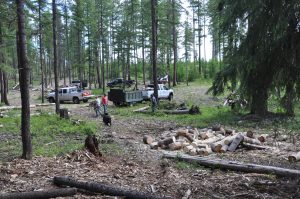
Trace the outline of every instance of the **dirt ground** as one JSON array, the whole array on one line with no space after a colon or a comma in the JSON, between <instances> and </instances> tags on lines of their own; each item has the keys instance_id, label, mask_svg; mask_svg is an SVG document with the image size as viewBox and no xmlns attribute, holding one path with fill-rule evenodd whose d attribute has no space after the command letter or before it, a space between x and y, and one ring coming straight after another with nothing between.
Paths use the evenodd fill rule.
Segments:
<instances>
[{"instance_id":1,"label":"dirt ground","mask_svg":"<svg viewBox=\"0 0 300 199\"><path fill-rule=\"evenodd\" d=\"M289 179L276 177L272 175L223 171L170 160L162 159L163 150L151 150L148 145L143 144L142 139L144 135L151 135L156 138L160 138L162 132L181 127L177 123L160 121L157 119L147 120L137 117L125 119L113 115L112 126L103 127L100 133L100 144L112 143L122 150L110 153L101 158L96 157L84 150L63 156L55 157L34 157L32 161L17 159L0 164L0 194L5 192L45 190L57 187L51 183L54 176L69 176L79 180L101 182L131 190L135 190L172 198L182 198L190 189L191 193L190 198L264 198L300 198L300 179ZM213 154L208 157L216 158L283 167L300 170L300 163L289 163L286 158L288 152L300 150L298 141L295 146L288 142L274 142L270 139L269 146L276 146L276 149L263 151L239 149L233 153L226 153L221 155ZM222 105L222 100L213 98L204 94L207 87L191 87L179 93L181 89L175 90L178 94L174 96L174 100L181 102L188 100L195 104L208 103L212 105ZM84 120L94 120L101 123L100 119L94 117L94 113L84 104L76 105L63 103L62 107L67 107L73 115ZM71 198L120 198L104 196L100 194L87 194L80 193ZM19 105L20 101L18 92L14 91L10 94L9 99L12 105ZM31 104L38 103L39 91L31 91Z\"/></svg>"}]
</instances>

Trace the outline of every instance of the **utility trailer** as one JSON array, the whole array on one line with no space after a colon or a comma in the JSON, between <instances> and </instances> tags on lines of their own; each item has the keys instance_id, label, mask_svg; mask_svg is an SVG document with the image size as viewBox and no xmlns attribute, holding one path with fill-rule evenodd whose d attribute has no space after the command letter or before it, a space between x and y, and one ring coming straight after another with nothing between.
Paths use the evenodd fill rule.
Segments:
<instances>
[{"instance_id":1,"label":"utility trailer","mask_svg":"<svg viewBox=\"0 0 300 199\"><path fill-rule=\"evenodd\" d=\"M108 93L108 100L112 101L114 105L120 105L133 104L138 102L142 102L143 101L143 97L142 92L141 90L130 91L126 91L123 89L110 89L110 91Z\"/></svg>"}]
</instances>

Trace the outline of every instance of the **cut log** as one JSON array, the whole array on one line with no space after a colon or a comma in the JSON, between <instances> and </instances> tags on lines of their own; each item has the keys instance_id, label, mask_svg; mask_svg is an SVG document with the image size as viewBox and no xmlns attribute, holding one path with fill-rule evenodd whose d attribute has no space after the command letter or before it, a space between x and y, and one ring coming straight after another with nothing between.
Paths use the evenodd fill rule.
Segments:
<instances>
[{"instance_id":1,"label":"cut log","mask_svg":"<svg viewBox=\"0 0 300 199\"><path fill-rule=\"evenodd\" d=\"M272 149L272 147L257 145L248 143L244 142L243 141L243 146L248 149L253 150L261 150Z\"/></svg>"},{"instance_id":2,"label":"cut log","mask_svg":"<svg viewBox=\"0 0 300 199\"><path fill-rule=\"evenodd\" d=\"M145 144L151 144L154 140L151 136L147 135L146 134L143 138L144 145Z\"/></svg>"},{"instance_id":3,"label":"cut log","mask_svg":"<svg viewBox=\"0 0 300 199\"><path fill-rule=\"evenodd\" d=\"M153 142L150 144L150 148L153 149L158 149L158 142Z\"/></svg>"},{"instance_id":4,"label":"cut log","mask_svg":"<svg viewBox=\"0 0 300 199\"><path fill-rule=\"evenodd\" d=\"M181 142L175 142L168 145L168 146L170 150L180 150L183 146Z\"/></svg>"},{"instance_id":5,"label":"cut log","mask_svg":"<svg viewBox=\"0 0 300 199\"><path fill-rule=\"evenodd\" d=\"M234 130L230 129L226 129L225 131L225 135L233 135L234 134Z\"/></svg>"},{"instance_id":6,"label":"cut log","mask_svg":"<svg viewBox=\"0 0 300 199\"><path fill-rule=\"evenodd\" d=\"M225 137L221 135L217 135L217 136L209 138L210 139L203 140L199 143L206 144L208 144L209 145L215 142L217 142L223 139Z\"/></svg>"},{"instance_id":7,"label":"cut log","mask_svg":"<svg viewBox=\"0 0 300 199\"><path fill-rule=\"evenodd\" d=\"M216 124L212 126L212 131L220 131L221 125L220 124Z\"/></svg>"},{"instance_id":8,"label":"cut log","mask_svg":"<svg viewBox=\"0 0 300 199\"><path fill-rule=\"evenodd\" d=\"M203 156L207 156L212 153L212 151L210 147L205 147L207 148L200 148L196 149L198 155Z\"/></svg>"},{"instance_id":9,"label":"cut log","mask_svg":"<svg viewBox=\"0 0 300 199\"><path fill-rule=\"evenodd\" d=\"M195 148L206 148L207 146L207 144L204 144L200 141L202 140L197 140L191 143L191 145Z\"/></svg>"},{"instance_id":10,"label":"cut log","mask_svg":"<svg viewBox=\"0 0 300 199\"><path fill-rule=\"evenodd\" d=\"M254 138L254 132L249 130L249 131L246 132L246 136L249 138Z\"/></svg>"},{"instance_id":11,"label":"cut log","mask_svg":"<svg viewBox=\"0 0 300 199\"><path fill-rule=\"evenodd\" d=\"M187 153L192 156L196 156L197 154L197 150L194 148L193 148Z\"/></svg>"},{"instance_id":12,"label":"cut log","mask_svg":"<svg viewBox=\"0 0 300 199\"><path fill-rule=\"evenodd\" d=\"M181 136L186 137L189 142L193 142L195 140L192 138L193 134L192 136L189 132L188 134L188 129L184 129L186 130L178 130L176 133L176 134L175 138L178 139L180 135Z\"/></svg>"},{"instance_id":13,"label":"cut log","mask_svg":"<svg viewBox=\"0 0 300 199\"><path fill-rule=\"evenodd\" d=\"M263 135L260 135L256 138L261 142L265 142L267 138L268 134L261 134Z\"/></svg>"},{"instance_id":14,"label":"cut log","mask_svg":"<svg viewBox=\"0 0 300 199\"><path fill-rule=\"evenodd\" d=\"M199 136L199 133L196 127L195 129L191 129L187 130L189 131L189 133L193 134L193 139L196 140L197 140Z\"/></svg>"},{"instance_id":15,"label":"cut log","mask_svg":"<svg viewBox=\"0 0 300 199\"><path fill-rule=\"evenodd\" d=\"M184 146L183 149L184 152L187 153L193 149L195 148L191 145L187 145L189 146Z\"/></svg>"},{"instance_id":16,"label":"cut log","mask_svg":"<svg viewBox=\"0 0 300 199\"><path fill-rule=\"evenodd\" d=\"M125 196L126 198L137 199L152 199L169 198L167 197L162 197L149 193L137 192L139 191L125 189L120 187L115 187L115 186L102 183L98 182L88 182L78 181L72 178L68 177L56 177L58 176L54 177L54 184L61 186L69 186L74 187L92 192L99 193L101 193L105 195L116 196Z\"/></svg>"},{"instance_id":17,"label":"cut log","mask_svg":"<svg viewBox=\"0 0 300 199\"><path fill-rule=\"evenodd\" d=\"M257 139L253 139L246 136L244 136L243 141L243 142L257 145L261 145L261 142Z\"/></svg>"},{"instance_id":18,"label":"cut log","mask_svg":"<svg viewBox=\"0 0 300 199\"><path fill-rule=\"evenodd\" d=\"M225 153L228 149L229 146L225 144L221 146L223 147L220 149L220 153Z\"/></svg>"},{"instance_id":19,"label":"cut log","mask_svg":"<svg viewBox=\"0 0 300 199\"><path fill-rule=\"evenodd\" d=\"M225 145L230 145L237 135L231 135L233 136L228 136L223 139L222 141L223 141Z\"/></svg>"},{"instance_id":20,"label":"cut log","mask_svg":"<svg viewBox=\"0 0 300 199\"><path fill-rule=\"evenodd\" d=\"M250 164L239 162L228 161L220 159L213 160L212 158L198 157L194 157L186 155L184 155L178 156L177 154L165 153L162 158L178 159L184 161L193 162L197 162L198 164L212 168L216 168L226 170L231 170L244 172L253 173L273 174L279 176L292 178L299 179L300 177L300 170L296 170L277 167L271 166L260 165L254 164Z\"/></svg>"},{"instance_id":21,"label":"cut log","mask_svg":"<svg viewBox=\"0 0 300 199\"><path fill-rule=\"evenodd\" d=\"M176 142L176 141L175 137L171 137L169 138L168 138L158 141L158 146L160 147L167 146L172 143L175 142Z\"/></svg>"},{"instance_id":22,"label":"cut log","mask_svg":"<svg viewBox=\"0 0 300 199\"><path fill-rule=\"evenodd\" d=\"M300 161L300 152L293 154L288 156L288 158L289 162L293 162Z\"/></svg>"},{"instance_id":23,"label":"cut log","mask_svg":"<svg viewBox=\"0 0 300 199\"><path fill-rule=\"evenodd\" d=\"M219 153L222 147L222 143L218 142L214 143L212 143L211 146L212 151L215 152Z\"/></svg>"},{"instance_id":24,"label":"cut log","mask_svg":"<svg viewBox=\"0 0 300 199\"><path fill-rule=\"evenodd\" d=\"M238 134L233 140L231 144L229 145L228 150L228 151L233 152L235 151L239 144L243 141L244 137L242 134Z\"/></svg>"},{"instance_id":25,"label":"cut log","mask_svg":"<svg viewBox=\"0 0 300 199\"><path fill-rule=\"evenodd\" d=\"M54 189L42 191L21 192L8 193L4 193L0 194L0 198L3 199L44 199L60 197L72 196L76 194L77 193L77 189L75 188L62 188L58 189Z\"/></svg>"}]
</instances>

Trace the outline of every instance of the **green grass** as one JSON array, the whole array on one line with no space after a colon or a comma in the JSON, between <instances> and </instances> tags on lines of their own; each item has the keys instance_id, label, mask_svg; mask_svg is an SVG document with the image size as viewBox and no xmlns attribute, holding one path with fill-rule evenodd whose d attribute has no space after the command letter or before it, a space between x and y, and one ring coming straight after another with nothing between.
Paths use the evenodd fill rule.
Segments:
<instances>
[{"instance_id":1,"label":"green grass","mask_svg":"<svg viewBox=\"0 0 300 199\"><path fill-rule=\"evenodd\" d=\"M95 133L97 130L96 123L84 122L78 125L72 123L72 121L59 118L57 115L52 115L42 114L38 116L31 117L31 131L33 151L33 155L50 156L55 156L64 154L73 151L77 149L83 148L84 142L86 135ZM0 129L0 136L5 139L0 140L0 152L4 154L0 156L0 161L5 160L21 155L21 150L20 121L20 117L10 117L6 118L0 118L0 124L3 124L3 128Z\"/></svg>"}]
</instances>

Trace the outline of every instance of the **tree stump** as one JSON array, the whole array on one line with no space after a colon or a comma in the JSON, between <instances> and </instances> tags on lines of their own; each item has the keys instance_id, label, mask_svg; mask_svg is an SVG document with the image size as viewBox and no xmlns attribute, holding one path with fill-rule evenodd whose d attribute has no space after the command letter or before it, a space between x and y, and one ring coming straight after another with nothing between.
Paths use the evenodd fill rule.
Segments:
<instances>
[{"instance_id":1,"label":"tree stump","mask_svg":"<svg viewBox=\"0 0 300 199\"><path fill-rule=\"evenodd\" d=\"M67 108L62 108L64 109L60 109L60 118L69 119L68 110Z\"/></svg>"},{"instance_id":2,"label":"tree stump","mask_svg":"<svg viewBox=\"0 0 300 199\"><path fill-rule=\"evenodd\" d=\"M99 149L99 143L95 135L88 135L86 139L85 140L85 148L87 149L96 156L97 156L101 157L102 155Z\"/></svg>"}]
</instances>

